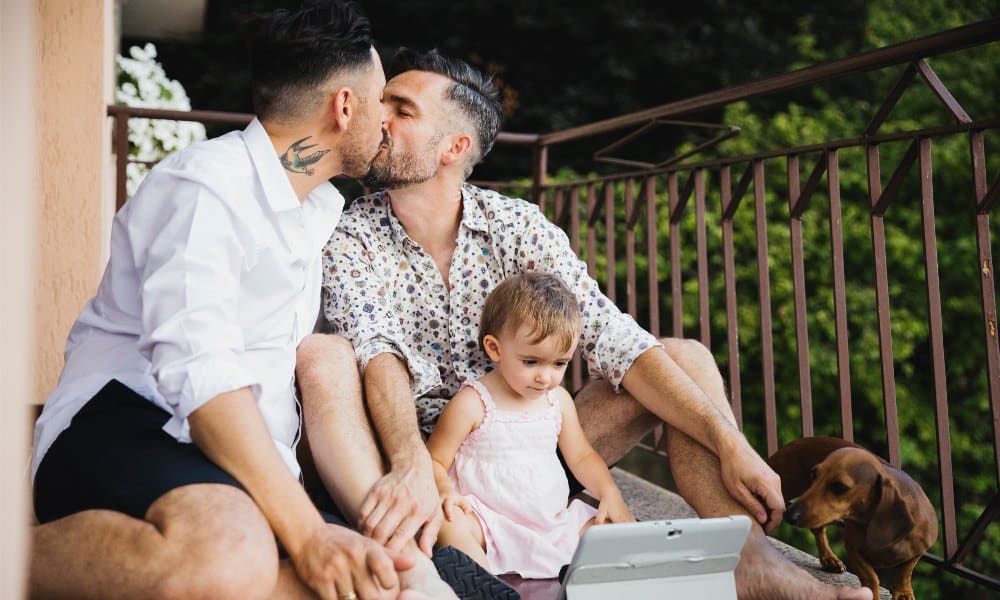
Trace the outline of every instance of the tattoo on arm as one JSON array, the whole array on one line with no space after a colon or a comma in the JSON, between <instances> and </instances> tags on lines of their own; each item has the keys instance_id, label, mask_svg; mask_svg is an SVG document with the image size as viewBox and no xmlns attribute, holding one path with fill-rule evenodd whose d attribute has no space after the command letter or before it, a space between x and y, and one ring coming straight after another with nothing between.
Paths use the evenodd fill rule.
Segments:
<instances>
[{"instance_id":1,"label":"tattoo on arm","mask_svg":"<svg viewBox=\"0 0 1000 600\"><path fill-rule=\"evenodd\" d=\"M307 136L295 142L281 155L280 160L283 167L290 172L303 174L310 176L314 174L314 170L309 167L322 159L331 149L319 150L309 154L303 155L303 152L318 145L318 144L305 145L302 143L313 136Z\"/></svg>"}]
</instances>

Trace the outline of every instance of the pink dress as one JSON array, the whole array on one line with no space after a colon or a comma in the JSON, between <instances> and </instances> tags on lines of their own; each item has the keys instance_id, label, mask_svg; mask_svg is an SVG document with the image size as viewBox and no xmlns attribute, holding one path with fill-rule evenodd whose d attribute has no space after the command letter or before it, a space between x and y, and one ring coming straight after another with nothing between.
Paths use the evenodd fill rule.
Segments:
<instances>
[{"instance_id":1,"label":"pink dress","mask_svg":"<svg viewBox=\"0 0 1000 600\"><path fill-rule=\"evenodd\" d=\"M569 489L566 475L556 455L557 441L562 422L561 412L557 401L549 394L547 408L530 412L498 410L485 386L476 381L463 384L475 388L484 404L485 416L481 425L464 440L457 453L449 474L456 491L464 496L482 523L490 569L494 574L517 573L526 578L556 578L561 567L570 562L579 540L580 529L597 511L578 499L567 507Z\"/></svg>"}]
</instances>

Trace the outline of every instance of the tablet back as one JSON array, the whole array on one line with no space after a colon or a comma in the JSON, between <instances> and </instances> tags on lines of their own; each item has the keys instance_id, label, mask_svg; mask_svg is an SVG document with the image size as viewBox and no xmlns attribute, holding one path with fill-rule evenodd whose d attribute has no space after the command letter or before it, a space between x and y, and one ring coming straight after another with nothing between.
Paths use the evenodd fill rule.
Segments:
<instances>
[{"instance_id":1,"label":"tablet back","mask_svg":"<svg viewBox=\"0 0 1000 600\"><path fill-rule=\"evenodd\" d=\"M614 598L637 600L671 597L696 597L705 599L736 600L736 593L733 572L739 559L739 554L751 525L750 519L744 515L718 518L665 520L595 526L585 532L568 569L560 593L560 600L592 600Z\"/></svg>"}]
</instances>

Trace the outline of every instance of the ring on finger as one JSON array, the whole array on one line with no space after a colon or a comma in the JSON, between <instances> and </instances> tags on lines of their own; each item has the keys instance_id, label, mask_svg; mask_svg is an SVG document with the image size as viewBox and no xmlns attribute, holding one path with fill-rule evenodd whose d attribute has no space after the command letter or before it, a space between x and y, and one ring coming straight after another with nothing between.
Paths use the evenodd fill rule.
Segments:
<instances>
[{"instance_id":1,"label":"ring on finger","mask_svg":"<svg viewBox=\"0 0 1000 600\"><path fill-rule=\"evenodd\" d=\"M352 591L352 592L338 594L338 598L341 600L358 600L358 597L356 593Z\"/></svg>"}]
</instances>

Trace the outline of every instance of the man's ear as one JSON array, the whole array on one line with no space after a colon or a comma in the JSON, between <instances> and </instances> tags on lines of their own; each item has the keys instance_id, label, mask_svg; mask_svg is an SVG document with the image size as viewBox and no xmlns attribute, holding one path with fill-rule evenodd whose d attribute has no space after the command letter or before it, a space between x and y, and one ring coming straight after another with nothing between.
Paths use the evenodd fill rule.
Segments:
<instances>
[{"instance_id":1,"label":"man's ear","mask_svg":"<svg viewBox=\"0 0 1000 600\"><path fill-rule=\"evenodd\" d=\"M499 341L494 335L485 335L483 341L483 346L486 353L492 362L497 363L500 359L500 348Z\"/></svg>"},{"instance_id":2,"label":"man's ear","mask_svg":"<svg viewBox=\"0 0 1000 600\"><path fill-rule=\"evenodd\" d=\"M331 95L328 104L330 117L340 131L346 131L355 111L357 98L352 89L348 87L336 89Z\"/></svg>"},{"instance_id":3,"label":"man's ear","mask_svg":"<svg viewBox=\"0 0 1000 600\"><path fill-rule=\"evenodd\" d=\"M442 165L448 165L464 161L471 150L472 140L468 134L461 133L451 136L451 142L449 146L445 151L441 159Z\"/></svg>"}]
</instances>

